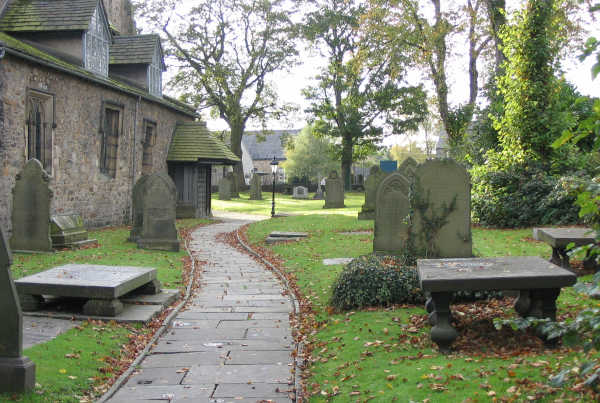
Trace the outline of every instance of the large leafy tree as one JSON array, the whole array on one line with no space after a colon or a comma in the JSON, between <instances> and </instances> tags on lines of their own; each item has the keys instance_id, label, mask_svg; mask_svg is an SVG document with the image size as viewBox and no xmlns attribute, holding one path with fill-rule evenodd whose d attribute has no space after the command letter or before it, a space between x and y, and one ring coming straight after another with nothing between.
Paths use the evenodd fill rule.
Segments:
<instances>
[{"instance_id":1,"label":"large leafy tree","mask_svg":"<svg viewBox=\"0 0 600 403\"><path fill-rule=\"evenodd\" d=\"M213 114L225 120L230 127L232 151L241 159L241 140L248 121L254 119L264 122L285 112L286 108L278 105L276 95L268 80L271 74L289 67L297 54L295 43L294 26L289 18L290 10L285 8L291 4L282 0L197 0L193 2L169 0L151 0L141 4L143 15L161 28L169 41L168 53L181 62L181 67L174 80L177 89L183 93L186 100L202 108L211 108ZM243 180L241 162L233 169L240 184Z\"/></svg>"},{"instance_id":2,"label":"large leafy tree","mask_svg":"<svg viewBox=\"0 0 600 403\"><path fill-rule=\"evenodd\" d=\"M323 0L315 2L317 7L315 11L308 13L303 29L304 36L322 51L327 60L327 64L316 78L317 84L306 89L304 94L311 103L307 111L314 117L314 133L337 138L342 145L339 149L342 173L346 190L351 188L351 164L357 159L374 150L384 135L384 127L387 126L396 133L415 128L427 113L425 94L421 86L403 86L404 71L400 62L407 66L408 60L399 58L390 59L377 41L367 35L361 35L358 30L360 22L366 10L361 2L353 0Z\"/></svg>"}]
</instances>

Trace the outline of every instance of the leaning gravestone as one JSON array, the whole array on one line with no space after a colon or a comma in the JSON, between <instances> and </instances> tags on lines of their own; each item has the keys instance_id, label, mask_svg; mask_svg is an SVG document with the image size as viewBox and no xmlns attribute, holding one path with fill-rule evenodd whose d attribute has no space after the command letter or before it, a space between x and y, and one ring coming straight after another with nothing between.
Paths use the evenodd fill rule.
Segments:
<instances>
[{"instance_id":1,"label":"leaning gravestone","mask_svg":"<svg viewBox=\"0 0 600 403\"><path fill-rule=\"evenodd\" d=\"M132 190L132 214L133 218L132 227L128 241L132 242L136 242L142 230L143 219L142 198L142 192L144 188L144 185L149 176L150 175L143 175L135 184Z\"/></svg>"},{"instance_id":2,"label":"leaning gravestone","mask_svg":"<svg viewBox=\"0 0 600 403\"><path fill-rule=\"evenodd\" d=\"M52 251L52 243L50 235L50 205L52 194L48 184L49 180L48 174L44 171L40 162L35 159L30 159L22 170L17 176L15 185L13 189L12 234L10 245L13 250L26 251L37 251L48 252Z\"/></svg>"},{"instance_id":3,"label":"leaning gravestone","mask_svg":"<svg viewBox=\"0 0 600 403\"><path fill-rule=\"evenodd\" d=\"M331 171L326 181L325 190L325 204L323 208L341 208L345 207L344 202L344 191L342 179L338 176L337 171Z\"/></svg>"},{"instance_id":4,"label":"leaning gravestone","mask_svg":"<svg viewBox=\"0 0 600 403\"><path fill-rule=\"evenodd\" d=\"M308 199L308 188L307 188L303 186L295 186L293 189L293 193L292 198L295 199Z\"/></svg>"},{"instance_id":5,"label":"leaning gravestone","mask_svg":"<svg viewBox=\"0 0 600 403\"><path fill-rule=\"evenodd\" d=\"M262 189L261 191L262 183L262 179L260 175L259 175L255 172L252 176L251 182L250 185L250 200L262 200Z\"/></svg>"},{"instance_id":6,"label":"leaning gravestone","mask_svg":"<svg viewBox=\"0 0 600 403\"><path fill-rule=\"evenodd\" d=\"M97 240L88 238L88 232L84 225L82 217L77 214L61 214L59 215L52 215L50 221L50 230L52 242L54 248L75 248L90 244L96 243Z\"/></svg>"},{"instance_id":7,"label":"leaning gravestone","mask_svg":"<svg viewBox=\"0 0 600 403\"><path fill-rule=\"evenodd\" d=\"M227 174L227 175L223 177L219 183L219 200L231 200L232 196L233 176L229 174Z\"/></svg>"},{"instance_id":8,"label":"leaning gravestone","mask_svg":"<svg viewBox=\"0 0 600 403\"><path fill-rule=\"evenodd\" d=\"M415 235L415 248L427 257L472 257L472 248L470 210L470 178L465 168L451 159L433 159L418 165L415 171L415 181L413 197L414 222L413 231ZM444 223L439 227L439 222Z\"/></svg>"},{"instance_id":9,"label":"leaning gravestone","mask_svg":"<svg viewBox=\"0 0 600 403\"><path fill-rule=\"evenodd\" d=\"M403 174L396 172L386 176L377 187L374 231L373 250L375 254L390 255L398 255L404 252L409 235L410 215L411 208L409 195L410 191L410 182Z\"/></svg>"},{"instance_id":10,"label":"leaning gravestone","mask_svg":"<svg viewBox=\"0 0 600 403\"><path fill-rule=\"evenodd\" d=\"M11 253L3 233L0 228L0 305L2 309L0 316L2 327L0 331L0 393L19 393L32 390L35 385L35 363L23 355L23 335L22 314L17 294L10 271L11 259Z\"/></svg>"},{"instance_id":11,"label":"leaning gravestone","mask_svg":"<svg viewBox=\"0 0 600 403\"><path fill-rule=\"evenodd\" d=\"M142 224L135 240L139 248L175 251L179 251L179 242L175 225L176 211L176 197L177 193L175 185L170 177L166 173L158 172L147 176L139 191Z\"/></svg>"}]
</instances>

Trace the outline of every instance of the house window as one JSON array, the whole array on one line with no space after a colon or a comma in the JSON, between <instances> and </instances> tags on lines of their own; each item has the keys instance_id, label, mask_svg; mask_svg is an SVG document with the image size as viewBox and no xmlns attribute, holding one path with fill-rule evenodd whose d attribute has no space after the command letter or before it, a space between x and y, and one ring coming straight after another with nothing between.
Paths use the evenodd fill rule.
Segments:
<instances>
[{"instance_id":1,"label":"house window","mask_svg":"<svg viewBox=\"0 0 600 403\"><path fill-rule=\"evenodd\" d=\"M161 61L158 50L155 50L152 63L148 67L148 89L151 94L158 97L162 96L162 76Z\"/></svg>"},{"instance_id":2,"label":"house window","mask_svg":"<svg viewBox=\"0 0 600 403\"><path fill-rule=\"evenodd\" d=\"M53 114L53 96L51 95L35 91L29 91L27 95L27 160L34 158L40 161L45 170L50 174L52 169L52 128L54 119Z\"/></svg>"},{"instance_id":3,"label":"house window","mask_svg":"<svg viewBox=\"0 0 600 403\"><path fill-rule=\"evenodd\" d=\"M93 15L88 30L84 35L84 67L89 70L105 77L108 77L109 55L109 48L110 38L105 19L99 5Z\"/></svg>"},{"instance_id":4,"label":"house window","mask_svg":"<svg viewBox=\"0 0 600 403\"><path fill-rule=\"evenodd\" d=\"M117 162L119 137L121 130L121 109L117 107L105 105L103 112L103 133L100 161L100 171L113 178L116 178Z\"/></svg>"},{"instance_id":5,"label":"house window","mask_svg":"<svg viewBox=\"0 0 600 403\"><path fill-rule=\"evenodd\" d=\"M144 120L144 135L145 133L143 144L142 172L144 174L148 174L152 172L153 164L152 155L153 147L156 141L156 134L157 126L155 122Z\"/></svg>"}]
</instances>

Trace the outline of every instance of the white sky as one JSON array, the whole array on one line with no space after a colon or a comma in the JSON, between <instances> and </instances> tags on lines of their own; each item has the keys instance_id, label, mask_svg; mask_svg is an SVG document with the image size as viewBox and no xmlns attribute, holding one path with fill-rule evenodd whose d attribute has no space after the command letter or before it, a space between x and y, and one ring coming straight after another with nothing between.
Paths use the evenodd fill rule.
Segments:
<instances>
[{"instance_id":1,"label":"white sky","mask_svg":"<svg viewBox=\"0 0 600 403\"><path fill-rule=\"evenodd\" d=\"M314 82L313 78L326 61L314 52L305 50L306 44L298 44L302 63L289 71L276 73L271 76L271 80L275 85L279 98L282 102L293 103L299 106L300 112L282 121L274 122L268 126L273 129L281 129L292 128L299 129L305 126L307 120L303 110L308 107L308 103L301 94L302 89ZM575 85L579 92L585 95L600 97L600 76L592 82L591 75L591 67L594 58L590 57L584 63L578 60L578 54L574 54L563 61L563 68L567 81ZM465 51L452 49L456 54L451 56L448 60L449 101L451 105L465 103L468 98L468 62ZM220 130L227 129L227 124L221 119L217 120L211 119L206 112L204 118L211 130ZM410 84L415 85L423 82L419 72L414 71L409 74ZM385 144L404 143L406 136L399 135L386 139ZM591 23L593 36L600 37L600 29L597 23ZM426 83L429 95L434 93L430 83ZM165 76L166 81L175 71L169 70ZM250 123L247 129L261 128ZM479 69L483 69L479 62ZM188 2L185 6L191 6Z\"/></svg>"}]
</instances>

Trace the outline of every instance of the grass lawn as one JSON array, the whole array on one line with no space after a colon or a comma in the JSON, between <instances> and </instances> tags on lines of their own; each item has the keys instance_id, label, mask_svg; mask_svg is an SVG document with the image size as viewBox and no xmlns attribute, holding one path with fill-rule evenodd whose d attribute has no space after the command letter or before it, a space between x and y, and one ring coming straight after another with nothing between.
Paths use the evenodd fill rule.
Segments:
<instances>
[{"instance_id":1,"label":"grass lawn","mask_svg":"<svg viewBox=\"0 0 600 403\"><path fill-rule=\"evenodd\" d=\"M114 376L113 372L119 365L122 346L128 343L130 337L147 333L151 331L139 325L129 326L94 321L87 322L64 333L49 342L26 349L23 353L36 363L36 388L34 392L20 396L0 395L0 401L41 402L79 402L89 390L102 384ZM126 242L129 232L126 226L90 231L89 236L99 240L99 247L86 249L61 251L51 254L14 254L12 270L15 279L41 271L64 263L82 263L116 265L149 266L157 268L158 278L166 287L175 288L183 286L180 274L184 266L183 259L187 254L184 250L176 252L153 251L138 249L134 243ZM211 222L203 219L187 219L177 221L177 229L186 229Z\"/></svg>"},{"instance_id":2,"label":"grass lawn","mask_svg":"<svg viewBox=\"0 0 600 403\"><path fill-rule=\"evenodd\" d=\"M313 352L306 382L311 402L376 401L380 402L401 401L457 402L466 401L554 401L562 397L567 401L593 401L583 393L567 389L555 390L548 386L548 377L581 358L582 352L564 347L547 351L534 336L509 329L494 330L491 320L495 316L515 317L510 300L455 305L454 310L459 319L458 329L461 335L456 342L457 352L450 356L440 355L430 340L425 310L420 306L407 306L336 314L327 308L332 286L343 265L326 266L321 263L324 258L353 257L372 252L372 233L347 235L340 232L372 230L373 221L358 221L353 213L346 215L310 215L285 217L253 223L248 227L247 237L252 244L272 250L284 263L286 271L293 276L303 297L311 303L315 319L309 339ZM497 230L473 228L473 250L477 256L527 255L550 257L550 246L531 240L531 229ZM558 302L558 318L568 318L585 306L591 306L593 301L569 288L563 290ZM269 245L264 244L265 236L272 230L305 231L311 235L303 241ZM295 201L298 205L289 210L301 214L315 211L309 206L302 212L302 202ZM240 205L235 208L242 212L244 202L237 201Z\"/></svg>"}]
</instances>

